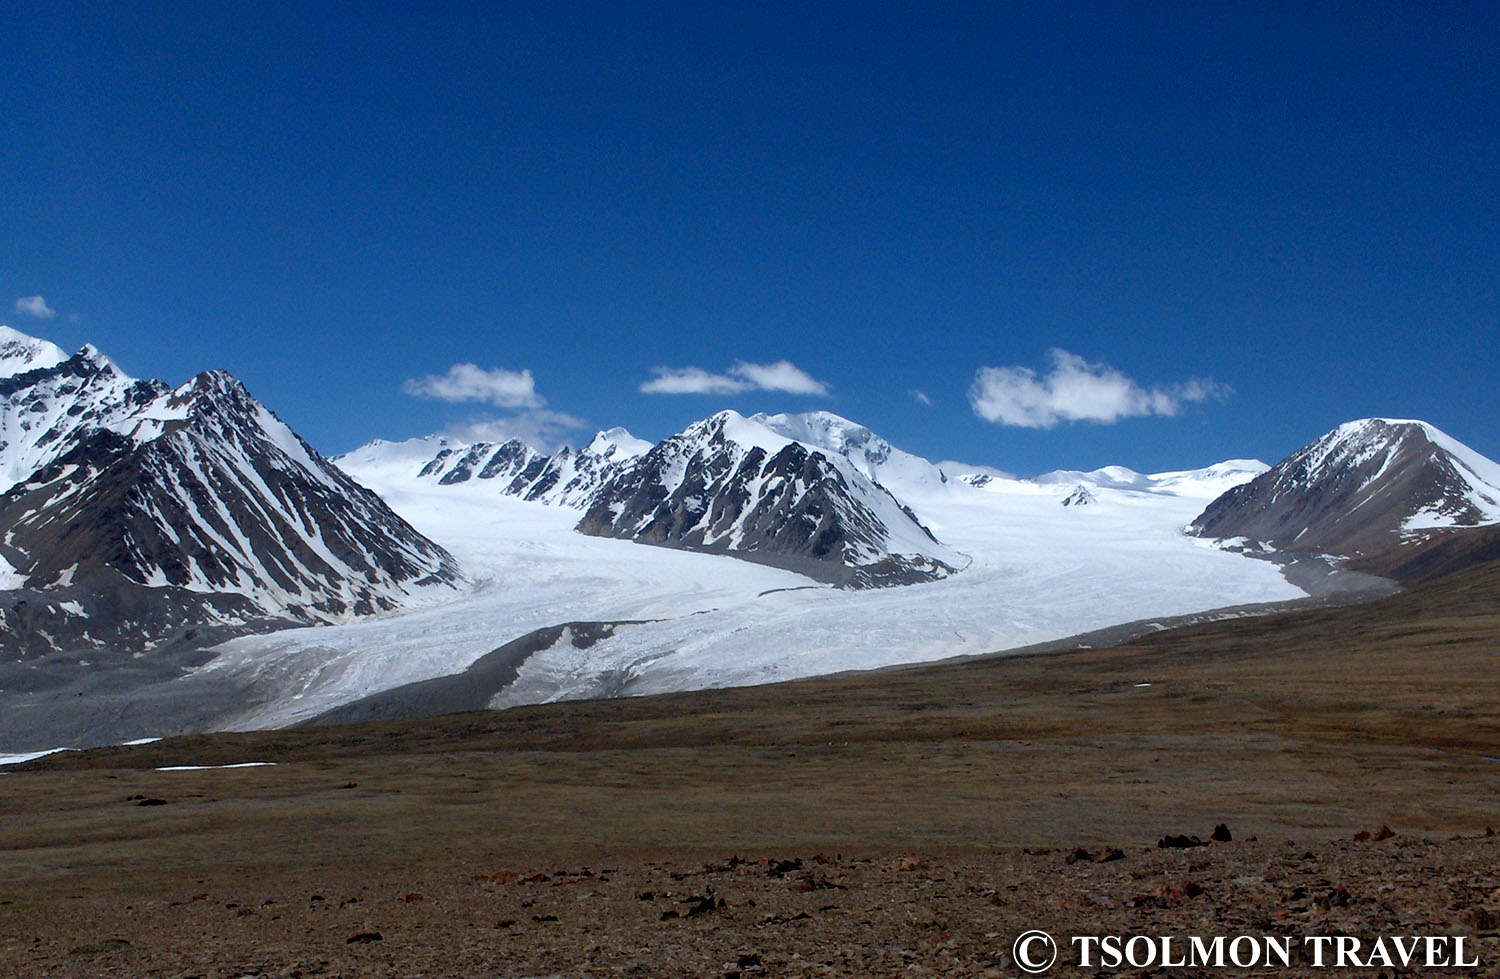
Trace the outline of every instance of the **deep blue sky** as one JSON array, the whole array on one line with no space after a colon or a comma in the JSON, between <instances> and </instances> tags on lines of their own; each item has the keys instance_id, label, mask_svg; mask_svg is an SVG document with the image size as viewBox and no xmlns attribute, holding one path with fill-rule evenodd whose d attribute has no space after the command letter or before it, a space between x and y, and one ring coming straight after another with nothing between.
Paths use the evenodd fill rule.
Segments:
<instances>
[{"instance_id":1,"label":"deep blue sky","mask_svg":"<svg viewBox=\"0 0 1500 979\"><path fill-rule=\"evenodd\" d=\"M0 90L0 320L71 347L92 340L133 373L178 382L207 367L227 367L314 444L330 452L522 411L412 397L402 384L460 362L531 373L547 410L657 439L722 406L748 411L828 409L866 423L909 450L1027 472L1118 463L1153 471L1244 455L1274 460L1343 420L1371 414L1425 418L1494 458L1500 450L1500 4L1220 4L918 5L485 3L433 13L418 5L77 4L23 0L0 12L6 66ZM1172 398L1193 377L1234 389L1164 415L1026 428L981 419L968 396L981 367L1049 368L1056 347ZM827 386L829 394L651 395L638 390L656 367L725 370L786 360ZM57 315L44 321L12 310L13 300L39 294Z\"/></svg>"}]
</instances>

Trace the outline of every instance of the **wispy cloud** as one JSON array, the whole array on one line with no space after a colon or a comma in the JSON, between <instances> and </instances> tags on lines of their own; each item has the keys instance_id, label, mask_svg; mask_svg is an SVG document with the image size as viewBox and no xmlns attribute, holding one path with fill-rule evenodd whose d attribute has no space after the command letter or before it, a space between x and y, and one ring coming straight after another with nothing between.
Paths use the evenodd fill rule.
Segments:
<instances>
[{"instance_id":1,"label":"wispy cloud","mask_svg":"<svg viewBox=\"0 0 1500 979\"><path fill-rule=\"evenodd\" d=\"M474 418L448 429L445 434L462 442L499 442L511 439L520 439L535 448L549 453L556 450L572 433L588 428L588 421L559 411L545 408L537 408L517 412L506 416Z\"/></svg>"},{"instance_id":2,"label":"wispy cloud","mask_svg":"<svg viewBox=\"0 0 1500 979\"><path fill-rule=\"evenodd\" d=\"M14 312L40 319L50 319L57 315L55 310L49 307L41 295L18 298L14 305Z\"/></svg>"},{"instance_id":3,"label":"wispy cloud","mask_svg":"<svg viewBox=\"0 0 1500 979\"><path fill-rule=\"evenodd\" d=\"M481 403L508 410L504 413L478 416L448 428L445 434L462 442L521 440L540 450L551 452L566 442L568 436L589 426L586 420L548 407L545 399L537 393L534 379L529 369L514 371L502 368L483 369L470 362L451 365L446 373L407 380L402 389L409 395L455 403Z\"/></svg>"},{"instance_id":4,"label":"wispy cloud","mask_svg":"<svg viewBox=\"0 0 1500 979\"><path fill-rule=\"evenodd\" d=\"M640 385L639 391L649 394L733 394L759 390L814 396L828 396L829 387L788 361L782 360L768 364L738 362L725 373L713 373L697 367L670 368L666 367L652 368L653 378Z\"/></svg>"},{"instance_id":5,"label":"wispy cloud","mask_svg":"<svg viewBox=\"0 0 1500 979\"><path fill-rule=\"evenodd\" d=\"M658 367L652 368L653 378L639 386L639 391L650 394L728 394L739 393L750 389L750 385L743 381L723 374L715 374L696 367L675 368Z\"/></svg>"},{"instance_id":6,"label":"wispy cloud","mask_svg":"<svg viewBox=\"0 0 1500 979\"><path fill-rule=\"evenodd\" d=\"M405 393L415 396L451 402L479 402L505 408L541 408L545 402L536 394L534 380L529 369L517 372L501 368L483 369L471 363L453 364L446 373L407 380L403 387Z\"/></svg>"},{"instance_id":7,"label":"wispy cloud","mask_svg":"<svg viewBox=\"0 0 1500 979\"><path fill-rule=\"evenodd\" d=\"M979 368L968 397L977 416L999 424L1030 428L1051 428L1066 420L1111 424L1122 418L1151 415L1176 416L1184 404L1229 397L1233 389L1211 380L1197 378L1166 387L1144 388L1121 372L1102 363L1095 363L1058 348L1048 352L1053 366L1044 376L1032 369L1018 366Z\"/></svg>"},{"instance_id":8,"label":"wispy cloud","mask_svg":"<svg viewBox=\"0 0 1500 979\"><path fill-rule=\"evenodd\" d=\"M922 390L913 388L908 391L908 396L917 402L925 406L930 406L932 402L931 398Z\"/></svg>"}]
</instances>

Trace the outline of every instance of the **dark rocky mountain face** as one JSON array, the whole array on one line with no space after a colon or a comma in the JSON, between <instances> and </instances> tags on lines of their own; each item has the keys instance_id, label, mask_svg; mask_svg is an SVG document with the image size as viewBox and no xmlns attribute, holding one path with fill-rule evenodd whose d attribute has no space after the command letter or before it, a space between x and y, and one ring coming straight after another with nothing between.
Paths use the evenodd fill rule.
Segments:
<instances>
[{"instance_id":1,"label":"dark rocky mountain face","mask_svg":"<svg viewBox=\"0 0 1500 979\"><path fill-rule=\"evenodd\" d=\"M1073 490L1062 502L1063 507L1086 506L1097 503L1097 497L1083 485L1078 485Z\"/></svg>"},{"instance_id":2,"label":"dark rocky mountain face","mask_svg":"<svg viewBox=\"0 0 1500 979\"><path fill-rule=\"evenodd\" d=\"M779 436L753 421L725 411L667 439L609 480L595 495L577 529L591 535L624 538L657 545L728 554L789 568L838 585L864 587L931 580L954 573L947 552L905 506L846 462L841 467L830 456Z\"/></svg>"},{"instance_id":3,"label":"dark rocky mountain face","mask_svg":"<svg viewBox=\"0 0 1500 979\"><path fill-rule=\"evenodd\" d=\"M0 648L35 655L66 649L143 650L199 634L219 637L283 625L334 621L394 608L426 588L451 588L461 579L453 558L412 529L381 500L318 455L227 373L206 372L179 388L125 378L108 360L87 349L55 367L20 374L0 382L8 442L0 457L5 463L41 461L34 470L0 495L0 548L8 590L0 593Z\"/></svg>"},{"instance_id":4,"label":"dark rocky mountain face","mask_svg":"<svg viewBox=\"0 0 1500 979\"><path fill-rule=\"evenodd\" d=\"M1474 526L1500 520L1500 466L1423 422L1366 419L1346 424L1297 452L1258 477L1221 495L1190 525L1190 532L1203 537L1246 539L1284 551L1357 557L1387 552L1404 541L1442 528Z\"/></svg>"}]
</instances>

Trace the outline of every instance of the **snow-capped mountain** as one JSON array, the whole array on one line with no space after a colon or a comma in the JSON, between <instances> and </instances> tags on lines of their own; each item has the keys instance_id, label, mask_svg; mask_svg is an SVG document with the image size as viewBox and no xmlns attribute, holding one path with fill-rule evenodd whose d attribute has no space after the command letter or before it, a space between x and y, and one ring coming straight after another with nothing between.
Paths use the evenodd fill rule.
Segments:
<instances>
[{"instance_id":1,"label":"snow-capped mountain","mask_svg":"<svg viewBox=\"0 0 1500 979\"><path fill-rule=\"evenodd\" d=\"M1066 485L1183 496L1193 496L1212 499L1266 471L1270 467L1258 460L1233 459L1199 469L1143 474L1122 466L1110 466L1086 472L1074 470L1059 470L1035 477L1035 482L1044 485Z\"/></svg>"},{"instance_id":2,"label":"snow-capped mountain","mask_svg":"<svg viewBox=\"0 0 1500 979\"><path fill-rule=\"evenodd\" d=\"M55 345L6 330L3 357L10 374L0 378L0 493L75 447L88 433L100 428L128 426L171 390L158 381L139 381L123 374L110 359L89 344L68 358Z\"/></svg>"},{"instance_id":3,"label":"snow-capped mountain","mask_svg":"<svg viewBox=\"0 0 1500 979\"><path fill-rule=\"evenodd\" d=\"M1096 504L1098 500L1097 496L1084 485L1078 484L1073 490L1062 502L1063 507L1086 506Z\"/></svg>"},{"instance_id":4,"label":"snow-capped mountain","mask_svg":"<svg viewBox=\"0 0 1500 979\"><path fill-rule=\"evenodd\" d=\"M179 387L129 378L97 350L87 347L58 363L47 349L29 368L0 382L0 421L6 438L0 456L8 487L0 498L0 585L0 645L32 652L74 648L146 649L185 630L240 631L272 625L339 621L397 607L428 587L449 591L461 576L448 553L416 532L380 499L323 459L226 372L208 371Z\"/></svg>"},{"instance_id":5,"label":"snow-capped mountain","mask_svg":"<svg viewBox=\"0 0 1500 979\"><path fill-rule=\"evenodd\" d=\"M1191 525L1191 532L1203 537L1242 538L1281 550L1355 556L1388 550L1412 533L1447 527L1468 527L1500 522L1500 466L1425 422L1371 418L1347 422L1287 458L1263 474L1215 499Z\"/></svg>"},{"instance_id":6,"label":"snow-capped mountain","mask_svg":"<svg viewBox=\"0 0 1500 979\"><path fill-rule=\"evenodd\" d=\"M595 494L608 479L651 448L651 444L636 438L623 428L614 428L597 433L588 445L576 451L566 446L548 457L517 438L501 442L460 443L438 435L395 443L377 440L334 459L334 463L356 478L385 485L394 481L428 482L443 486L474 484L492 486L499 495L585 510Z\"/></svg>"},{"instance_id":7,"label":"snow-capped mountain","mask_svg":"<svg viewBox=\"0 0 1500 979\"><path fill-rule=\"evenodd\" d=\"M899 498L909 502L951 489L950 479L942 469L925 459L899 449L866 427L826 411L814 411L800 414L756 414L749 419L785 437L809 447L843 456L863 475L884 487Z\"/></svg>"},{"instance_id":8,"label":"snow-capped mountain","mask_svg":"<svg viewBox=\"0 0 1500 979\"><path fill-rule=\"evenodd\" d=\"M748 419L730 410L710 417L665 440L604 484L577 527L582 533L631 539L645 543L731 554L791 569L838 584L859 587L916 582L948 576L965 563L961 556L939 543L908 507L868 476L850 456L809 446L770 427L763 416ZM776 416L778 428L802 430L798 416Z\"/></svg>"},{"instance_id":9,"label":"snow-capped mountain","mask_svg":"<svg viewBox=\"0 0 1500 979\"><path fill-rule=\"evenodd\" d=\"M1010 493L1028 488L1054 492L1065 505L1097 502L1100 491L1126 498L1137 495L1161 496L1188 499L1210 500L1266 471L1270 467L1257 460L1229 460L1199 469L1143 474L1122 466L1110 466L1090 471L1058 470L1027 479L997 475L987 472L965 472L956 470L949 478L953 482L994 493Z\"/></svg>"}]
</instances>

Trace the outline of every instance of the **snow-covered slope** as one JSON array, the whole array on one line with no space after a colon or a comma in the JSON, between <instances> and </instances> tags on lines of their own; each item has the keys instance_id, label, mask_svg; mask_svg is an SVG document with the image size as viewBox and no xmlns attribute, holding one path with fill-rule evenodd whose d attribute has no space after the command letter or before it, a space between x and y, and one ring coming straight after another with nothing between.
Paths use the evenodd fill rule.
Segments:
<instances>
[{"instance_id":1,"label":"snow-covered slope","mask_svg":"<svg viewBox=\"0 0 1500 979\"><path fill-rule=\"evenodd\" d=\"M67 359L67 354L58 346L48 341L32 337L4 325L0 325L0 377L10 377L31 370L53 367Z\"/></svg>"},{"instance_id":2,"label":"snow-covered slope","mask_svg":"<svg viewBox=\"0 0 1500 979\"><path fill-rule=\"evenodd\" d=\"M927 460L897 448L868 428L826 411L798 414L754 415L749 419L783 436L813 448L843 456L862 474L884 487L899 499L912 504L922 499L951 490L952 483L942 469Z\"/></svg>"},{"instance_id":3,"label":"snow-covered slope","mask_svg":"<svg viewBox=\"0 0 1500 979\"><path fill-rule=\"evenodd\" d=\"M1035 482L1045 485L1081 486L1212 499L1266 471L1269 467L1261 461L1235 459L1222 462L1200 469L1143 474L1121 466L1111 466L1091 471L1059 470L1035 477Z\"/></svg>"},{"instance_id":4,"label":"snow-covered slope","mask_svg":"<svg viewBox=\"0 0 1500 979\"><path fill-rule=\"evenodd\" d=\"M860 587L908 583L947 576L967 561L937 540L911 511L860 468L870 463L862 453L860 463L842 453L815 449L768 426L761 415L751 419L727 410L710 417L665 440L611 478L596 495L577 528L583 533L629 539L644 543L729 554L786 567L836 584Z\"/></svg>"},{"instance_id":5,"label":"snow-covered slope","mask_svg":"<svg viewBox=\"0 0 1500 979\"><path fill-rule=\"evenodd\" d=\"M29 653L107 647L117 651L146 649L186 629L332 621L393 609L430 590L452 592L460 577L451 556L406 525L383 501L325 461L226 372L206 372L174 390L159 382L131 380L99 352L87 346L71 358L0 381L0 421L8 437L2 454L11 483L0 498L0 549L10 601L0 603L0 645Z\"/></svg>"},{"instance_id":6,"label":"snow-covered slope","mask_svg":"<svg viewBox=\"0 0 1500 979\"><path fill-rule=\"evenodd\" d=\"M8 331L14 336L6 341L12 348L42 345L40 355L33 358L25 370L0 379L0 493L75 447L90 431L129 427L135 419L170 391L166 385L156 381L139 381L124 375L111 360L92 346L86 346L70 357L55 358L56 346L30 338L14 339L15 331Z\"/></svg>"},{"instance_id":7,"label":"snow-covered slope","mask_svg":"<svg viewBox=\"0 0 1500 979\"><path fill-rule=\"evenodd\" d=\"M1254 479L1217 497L1192 524L1192 532L1204 537L1243 538L1283 550L1353 556L1390 550L1407 534L1446 527L1468 527L1500 522L1500 466L1425 422L1372 418L1345 423Z\"/></svg>"}]
</instances>

